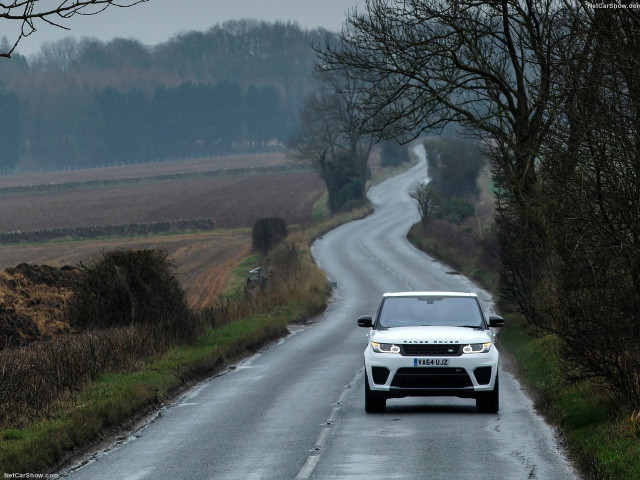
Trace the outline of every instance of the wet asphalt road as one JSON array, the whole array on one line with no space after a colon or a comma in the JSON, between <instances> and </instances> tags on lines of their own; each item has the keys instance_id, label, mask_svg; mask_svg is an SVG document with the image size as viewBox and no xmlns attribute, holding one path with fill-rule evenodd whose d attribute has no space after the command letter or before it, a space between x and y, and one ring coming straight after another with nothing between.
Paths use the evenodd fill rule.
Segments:
<instances>
[{"instance_id":1,"label":"wet asphalt road","mask_svg":"<svg viewBox=\"0 0 640 480\"><path fill-rule=\"evenodd\" d=\"M314 326L300 330L270 348L238 365L235 370L202 384L168 408L156 420L107 453L91 457L87 465L70 473L72 479L264 479L271 480L305 478L326 479L390 478L407 479L527 479L554 480L577 478L559 448L552 432L533 411L532 405L515 379L505 371L500 372L501 406L500 414L479 414L474 400L450 398L413 398L390 400L385 414L366 415L363 407L364 381L362 352L366 344L365 330L356 326L356 317L373 313L384 291L415 290L461 290L478 292L485 310L491 310L491 299L463 277L455 274L410 246L404 237L410 225L418 219L417 208L406 192L426 173L424 162L370 190L377 211L368 218L342 226L315 243L312 253L337 287L334 300L325 315Z\"/></svg>"}]
</instances>

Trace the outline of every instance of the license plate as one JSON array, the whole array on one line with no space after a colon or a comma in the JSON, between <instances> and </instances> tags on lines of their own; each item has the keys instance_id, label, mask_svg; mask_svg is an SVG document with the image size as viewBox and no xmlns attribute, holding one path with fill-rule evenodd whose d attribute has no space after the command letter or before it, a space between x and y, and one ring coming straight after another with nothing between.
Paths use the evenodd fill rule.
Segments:
<instances>
[{"instance_id":1,"label":"license plate","mask_svg":"<svg viewBox=\"0 0 640 480\"><path fill-rule=\"evenodd\" d=\"M449 365L449 359L440 359L420 358L414 358L414 366L445 366Z\"/></svg>"}]
</instances>

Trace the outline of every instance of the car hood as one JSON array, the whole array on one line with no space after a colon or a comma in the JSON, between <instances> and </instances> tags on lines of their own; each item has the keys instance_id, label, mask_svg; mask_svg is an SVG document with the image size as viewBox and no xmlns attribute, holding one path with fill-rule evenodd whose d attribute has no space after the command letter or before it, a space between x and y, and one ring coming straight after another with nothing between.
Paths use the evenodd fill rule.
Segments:
<instances>
[{"instance_id":1,"label":"car hood","mask_svg":"<svg viewBox=\"0 0 640 480\"><path fill-rule=\"evenodd\" d=\"M417 326L413 327L394 327L382 330L371 330L370 336L370 340L380 343L394 343L398 344L413 343L421 343L428 344L439 343L466 344L491 342L491 337L487 331L470 328L460 327L428 326Z\"/></svg>"}]
</instances>

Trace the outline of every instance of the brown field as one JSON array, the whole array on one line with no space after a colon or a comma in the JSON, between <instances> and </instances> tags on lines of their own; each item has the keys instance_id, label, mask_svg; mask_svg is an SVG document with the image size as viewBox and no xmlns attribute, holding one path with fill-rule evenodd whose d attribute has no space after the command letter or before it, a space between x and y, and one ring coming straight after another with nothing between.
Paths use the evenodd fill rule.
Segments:
<instances>
[{"instance_id":1,"label":"brown field","mask_svg":"<svg viewBox=\"0 0 640 480\"><path fill-rule=\"evenodd\" d=\"M238 155L209 158L162 162L133 165L54 172L20 174L0 177L0 187L10 187L30 185L55 184L96 180L129 179L150 176L167 175L185 173L194 173L242 168L270 167L288 165L292 162L282 153L270 153L268 154Z\"/></svg>"},{"instance_id":2,"label":"brown field","mask_svg":"<svg viewBox=\"0 0 640 480\"><path fill-rule=\"evenodd\" d=\"M45 192L6 194L0 195L0 232L27 231L95 225L116 225L209 217L216 223L216 231L206 232L76 241L51 242L40 244L21 244L0 246L0 270L23 263L57 266L72 265L98 257L100 252L116 248L162 248L167 250L175 260L179 277L188 293L190 302L194 307L201 307L213 299L222 288L231 270L250 249L250 228L259 217L280 216L289 224L305 223L311 219L312 207L325 191L323 181L314 172L292 172L210 177L179 177L161 181L147 181L134 185L116 185ZM0 178L0 186L36 185L110 179L127 179L217 169L229 169L284 165L287 160L283 153L240 157L233 157L54 173L45 175L25 175Z\"/></svg>"},{"instance_id":3,"label":"brown field","mask_svg":"<svg viewBox=\"0 0 640 480\"><path fill-rule=\"evenodd\" d=\"M196 178L179 178L169 181L156 181L133 185L118 185L75 190L8 194L0 196L0 232L41 230L49 228L69 228L87 226L158 222L168 220L203 218L212 219L217 227L228 228L250 226L259 218L271 216L281 216L288 224L305 222L309 219L313 205L323 193L323 182L314 172L292 172L220 177Z\"/></svg>"}]
</instances>

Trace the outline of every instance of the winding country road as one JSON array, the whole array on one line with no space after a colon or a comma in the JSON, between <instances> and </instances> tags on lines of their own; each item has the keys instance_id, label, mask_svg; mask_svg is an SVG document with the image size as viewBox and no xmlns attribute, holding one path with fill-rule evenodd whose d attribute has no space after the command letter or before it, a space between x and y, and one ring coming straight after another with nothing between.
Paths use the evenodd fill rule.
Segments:
<instances>
[{"instance_id":1,"label":"winding country road","mask_svg":"<svg viewBox=\"0 0 640 480\"><path fill-rule=\"evenodd\" d=\"M552 431L536 413L517 381L506 370L501 372L501 409L499 414L479 414L472 399L440 398L412 398L389 400L385 414L366 415L363 407L364 381L362 352L366 344L365 330L356 326L356 317L374 312L382 292L404 290L461 290L478 292L484 308L491 310L491 298L462 276L448 273L448 269L413 248L404 237L410 225L418 219L416 206L407 193L413 183L426 175L424 160L406 172L373 188L369 195L377 210L370 217L339 227L315 243L312 253L336 285L334 301L321 319L311 327L302 329L240 364L234 370L202 384L162 412L161 416L118 446L89 458L88 464L69 473L72 479L264 479L271 480L304 478L329 479L385 478L404 479L529 479L554 480L578 478L558 446Z\"/></svg>"}]
</instances>

